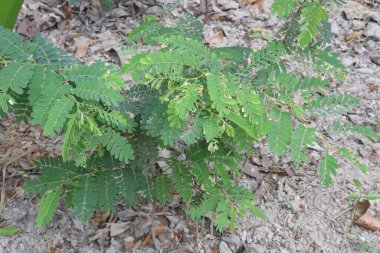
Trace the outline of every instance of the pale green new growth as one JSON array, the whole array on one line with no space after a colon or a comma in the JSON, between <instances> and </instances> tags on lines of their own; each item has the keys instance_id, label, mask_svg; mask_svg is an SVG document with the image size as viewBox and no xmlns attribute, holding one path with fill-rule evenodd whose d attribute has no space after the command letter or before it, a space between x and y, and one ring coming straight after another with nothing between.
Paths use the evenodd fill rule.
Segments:
<instances>
[{"instance_id":1,"label":"pale green new growth","mask_svg":"<svg viewBox=\"0 0 380 253\"><path fill-rule=\"evenodd\" d=\"M323 185L324 184L326 186L331 186L333 182L333 176L335 176L337 172L336 173L338 166L336 160L334 157L329 155L327 151L326 150L323 159L321 160L319 165L320 167L319 177Z\"/></svg>"}]
</instances>

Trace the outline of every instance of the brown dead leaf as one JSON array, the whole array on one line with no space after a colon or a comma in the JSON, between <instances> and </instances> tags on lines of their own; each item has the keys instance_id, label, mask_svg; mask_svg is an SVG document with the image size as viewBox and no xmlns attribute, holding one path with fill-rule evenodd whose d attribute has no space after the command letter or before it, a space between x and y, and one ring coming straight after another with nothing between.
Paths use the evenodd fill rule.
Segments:
<instances>
[{"instance_id":1,"label":"brown dead leaf","mask_svg":"<svg viewBox=\"0 0 380 253\"><path fill-rule=\"evenodd\" d=\"M221 44L223 41L225 36L223 31L221 30L217 32L212 36L205 36L204 41L207 44Z\"/></svg>"},{"instance_id":2,"label":"brown dead leaf","mask_svg":"<svg viewBox=\"0 0 380 253\"><path fill-rule=\"evenodd\" d=\"M370 202L367 200L362 200L364 201L359 201L357 202L355 207L355 211L358 216L361 216L365 214L369 208L370 206Z\"/></svg>"},{"instance_id":3,"label":"brown dead leaf","mask_svg":"<svg viewBox=\"0 0 380 253\"><path fill-rule=\"evenodd\" d=\"M243 169L243 173L244 173L248 175L257 179L261 178L261 176L259 172L259 169L247 161L244 165Z\"/></svg>"},{"instance_id":4,"label":"brown dead leaf","mask_svg":"<svg viewBox=\"0 0 380 253\"><path fill-rule=\"evenodd\" d=\"M159 224L155 226L154 225L153 231L156 236L158 236L162 233L168 230L168 228L166 224L161 223Z\"/></svg>"},{"instance_id":5,"label":"brown dead leaf","mask_svg":"<svg viewBox=\"0 0 380 253\"><path fill-rule=\"evenodd\" d=\"M219 253L219 248L217 244L213 244L211 247L211 252L214 253Z\"/></svg>"},{"instance_id":6,"label":"brown dead leaf","mask_svg":"<svg viewBox=\"0 0 380 253\"><path fill-rule=\"evenodd\" d=\"M372 0L361 0L361 2L363 2L365 4L372 6L374 5L374 1Z\"/></svg>"},{"instance_id":7,"label":"brown dead leaf","mask_svg":"<svg viewBox=\"0 0 380 253\"><path fill-rule=\"evenodd\" d=\"M19 163L23 170L30 171L32 168L34 166L22 160L20 160Z\"/></svg>"},{"instance_id":8,"label":"brown dead leaf","mask_svg":"<svg viewBox=\"0 0 380 253\"><path fill-rule=\"evenodd\" d=\"M254 27L249 29L250 33L256 32L263 33L267 33L268 31L267 29L259 27Z\"/></svg>"},{"instance_id":9,"label":"brown dead leaf","mask_svg":"<svg viewBox=\"0 0 380 253\"><path fill-rule=\"evenodd\" d=\"M213 21L217 22L226 21L232 21L231 17L227 14L229 13L219 13L217 14L213 13L209 13L211 14L208 14L203 18L203 22L208 23L206 22Z\"/></svg>"},{"instance_id":10,"label":"brown dead leaf","mask_svg":"<svg viewBox=\"0 0 380 253\"><path fill-rule=\"evenodd\" d=\"M111 223L110 226L110 236L113 237L121 234L125 231L130 227L130 222L122 222L120 223Z\"/></svg>"},{"instance_id":11,"label":"brown dead leaf","mask_svg":"<svg viewBox=\"0 0 380 253\"><path fill-rule=\"evenodd\" d=\"M271 166L268 168L268 172L274 174L276 174L284 176L295 176L295 173L293 169L289 167L284 168L282 167L275 166Z\"/></svg>"},{"instance_id":12,"label":"brown dead leaf","mask_svg":"<svg viewBox=\"0 0 380 253\"><path fill-rule=\"evenodd\" d=\"M87 53L89 47L89 43L88 41L84 41L80 43L78 44L80 45L78 45L76 50L75 57L78 58L84 57Z\"/></svg>"},{"instance_id":13,"label":"brown dead leaf","mask_svg":"<svg viewBox=\"0 0 380 253\"><path fill-rule=\"evenodd\" d=\"M270 192L272 190L276 187L274 182L271 179L271 174L268 174L261 180L259 188L256 190L255 194L257 198L259 201L263 200L267 200Z\"/></svg>"},{"instance_id":14,"label":"brown dead leaf","mask_svg":"<svg viewBox=\"0 0 380 253\"><path fill-rule=\"evenodd\" d=\"M371 215L366 213L367 214L362 215L360 218L355 221L355 225L356 224L370 230L375 232L376 231L380 229L380 219L377 218Z\"/></svg>"},{"instance_id":15,"label":"brown dead leaf","mask_svg":"<svg viewBox=\"0 0 380 253\"><path fill-rule=\"evenodd\" d=\"M72 17L72 13L70 7L69 9L68 3L65 2L67 1L61 0L60 1L62 5L62 10L65 15L67 18L71 18Z\"/></svg>"},{"instance_id":16,"label":"brown dead leaf","mask_svg":"<svg viewBox=\"0 0 380 253\"><path fill-rule=\"evenodd\" d=\"M111 213L109 210L107 211L102 215L97 217L92 218L91 221L95 223L103 223L110 217Z\"/></svg>"},{"instance_id":17,"label":"brown dead leaf","mask_svg":"<svg viewBox=\"0 0 380 253\"><path fill-rule=\"evenodd\" d=\"M140 249L141 248L145 248L150 241L151 241L154 233L155 238L156 237L160 236L161 234L167 231L168 231L168 229L167 225L162 222L154 226L150 233L148 234L141 245Z\"/></svg>"},{"instance_id":18,"label":"brown dead leaf","mask_svg":"<svg viewBox=\"0 0 380 253\"><path fill-rule=\"evenodd\" d=\"M140 247L141 249L145 248L152 239L152 235L153 234L149 233L144 240Z\"/></svg>"},{"instance_id":19,"label":"brown dead leaf","mask_svg":"<svg viewBox=\"0 0 380 253\"><path fill-rule=\"evenodd\" d=\"M347 34L344 36L344 40L347 42L350 42L358 39L364 34L364 30L362 30L357 32L356 32L352 34Z\"/></svg>"},{"instance_id":20,"label":"brown dead leaf","mask_svg":"<svg viewBox=\"0 0 380 253\"><path fill-rule=\"evenodd\" d=\"M34 21L27 17L26 17L22 19L16 29L17 33L21 34L29 38L33 38L37 35L38 31L38 29L36 24Z\"/></svg>"},{"instance_id":21,"label":"brown dead leaf","mask_svg":"<svg viewBox=\"0 0 380 253\"><path fill-rule=\"evenodd\" d=\"M368 86L370 90L370 92L377 92L379 90L379 86L375 84L371 83L369 84L368 85Z\"/></svg>"},{"instance_id":22,"label":"brown dead leaf","mask_svg":"<svg viewBox=\"0 0 380 253\"><path fill-rule=\"evenodd\" d=\"M129 236L130 237L125 238L124 243L124 247L125 251L128 251L132 249L135 245L135 240L134 238Z\"/></svg>"},{"instance_id":23,"label":"brown dead leaf","mask_svg":"<svg viewBox=\"0 0 380 253\"><path fill-rule=\"evenodd\" d=\"M99 239L105 235L109 233L109 228L104 228L102 229L98 229L95 233L95 235L89 238L89 241L95 241Z\"/></svg>"},{"instance_id":24,"label":"brown dead leaf","mask_svg":"<svg viewBox=\"0 0 380 253\"><path fill-rule=\"evenodd\" d=\"M247 5L251 4L255 5L253 7L253 11L257 11L261 12L263 9L264 0L242 0L242 4Z\"/></svg>"},{"instance_id":25,"label":"brown dead leaf","mask_svg":"<svg viewBox=\"0 0 380 253\"><path fill-rule=\"evenodd\" d=\"M367 200L362 200L364 201L359 201L356 203L355 210L354 210L356 215L355 220L355 224L356 224L372 231L376 231L380 229L380 219L377 218L367 213L368 210L370 206L370 202Z\"/></svg>"}]
</instances>

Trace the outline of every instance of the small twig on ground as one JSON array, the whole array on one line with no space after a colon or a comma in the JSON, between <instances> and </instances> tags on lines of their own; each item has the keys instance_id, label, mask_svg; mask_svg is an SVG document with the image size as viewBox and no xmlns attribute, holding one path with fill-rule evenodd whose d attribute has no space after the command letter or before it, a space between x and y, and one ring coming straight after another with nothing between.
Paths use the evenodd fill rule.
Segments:
<instances>
[{"instance_id":1,"label":"small twig on ground","mask_svg":"<svg viewBox=\"0 0 380 253\"><path fill-rule=\"evenodd\" d=\"M354 207L349 207L351 208L348 208L342 211L336 215L333 219L334 220L335 220L342 215L354 209L352 208Z\"/></svg>"},{"instance_id":2,"label":"small twig on ground","mask_svg":"<svg viewBox=\"0 0 380 253\"><path fill-rule=\"evenodd\" d=\"M7 171L7 167L18 160L25 156L30 154L35 148L32 147L26 151L25 151L21 154L15 157L10 159L7 163L4 164L2 171L2 186L0 200L0 214L1 214L5 206L6 192L5 187L5 183Z\"/></svg>"},{"instance_id":3,"label":"small twig on ground","mask_svg":"<svg viewBox=\"0 0 380 253\"><path fill-rule=\"evenodd\" d=\"M28 154L25 152L11 159L11 160L4 164L3 169L3 175L2 173L3 178L3 182L1 188L0 205L0 214L2 213L5 205L5 180L7 176L7 170L8 166L15 162L19 159L23 157Z\"/></svg>"}]
</instances>

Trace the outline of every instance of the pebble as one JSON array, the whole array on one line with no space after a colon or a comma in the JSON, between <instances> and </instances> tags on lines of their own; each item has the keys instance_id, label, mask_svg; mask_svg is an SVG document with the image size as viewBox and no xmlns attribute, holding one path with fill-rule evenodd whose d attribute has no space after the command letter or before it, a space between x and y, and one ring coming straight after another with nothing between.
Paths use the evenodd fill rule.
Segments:
<instances>
[{"instance_id":1,"label":"pebble","mask_svg":"<svg viewBox=\"0 0 380 253\"><path fill-rule=\"evenodd\" d=\"M232 251L228 246L226 242L222 241L219 245L219 252L222 253L233 253Z\"/></svg>"},{"instance_id":2,"label":"pebble","mask_svg":"<svg viewBox=\"0 0 380 253\"><path fill-rule=\"evenodd\" d=\"M353 20L352 22L352 26L353 30L357 31L359 30L363 30L365 28L366 24L365 22L358 20Z\"/></svg>"},{"instance_id":3,"label":"pebble","mask_svg":"<svg viewBox=\"0 0 380 253\"><path fill-rule=\"evenodd\" d=\"M349 56L342 58L342 63L346 66L348 67L349 66L353 65L355 63L355 59L352 57Z\"/></svg>"},{"instance_id":4,"label":"pebble","mask_svg":"<svg viewBox=\"0 0 380 253\"><path fill-rule=\"evenodd\" d=\"M380 25L374 22L369 22L366 29L365 33L364 33L367 37L376 41L380 41Z\"/></svg>"},{"instance_id":5,"label":"pebble","mask_svg":"<svg viewBox=\"0 0 380 253\"><path fill-rule=\"evenodd\" d=\"M380 55L375 55L377 56L371 56L370 59L372 62L380 66Z\"/></svg>"},{"instance_id":6,"label":"pebble","mask_svg":"<svg viewBox=\"0 0 380 253\"><path fill-rule=\"evenodd\" d=\"M245 230L244 229L241 233L240 237L243 242L246 242L247 238L247 231Z\"/></svg>"},{"instance_id":7,"label":"pebble","mask_svg":"<svg viewBox=\"0 0 380 253\"><path fill-rule=\"evenodd\" d=\"M240 247L241 245L240 237L235 234L229 234L229 235L222 238L222 240L228 243L228 244L231 248L236 249Z\"/></svg>"},{"instance_id":8,"label":"pebble","mask_svg":"<svg viewBox=\"0 0 380 253\"><path fill-rule=\"evenodd\" d=\"M340 29L336 21L333 21L331 24L331 31L334 35L339 36L340 32Z\"/></svg>"},{"instance_id":9,"label":"pebble","mask_svg":"<svg viewBox=\"0 0 380 253\"><path fill-rule=\"evenodd\" d=\"M363 122L363 117L359 115L353 114L349 114L348 117L351 122L355 124L362 124Z\"/></svg>"},{"instance_id":10,"label":"pebble","mask_svg":"<svg viewBox=\"0 0 380 253\"><path fill-rule=\"evenodd\" d=\"M245 245L246 252L259 253L264 253L266 252L266 248L258 244L249 244Z\"/></svg>"},{"instance_id":11,"label":"pebble","mask_svg":"<svg viewBox=\"0 0 380 253\"><path fill-rule=\"evenodd\" d=\"M364 74L373 75L375 71L374 69L366 68L359 68L361 69L357 69L356 72L362 74Z\"/></svg>"}]
</instances>

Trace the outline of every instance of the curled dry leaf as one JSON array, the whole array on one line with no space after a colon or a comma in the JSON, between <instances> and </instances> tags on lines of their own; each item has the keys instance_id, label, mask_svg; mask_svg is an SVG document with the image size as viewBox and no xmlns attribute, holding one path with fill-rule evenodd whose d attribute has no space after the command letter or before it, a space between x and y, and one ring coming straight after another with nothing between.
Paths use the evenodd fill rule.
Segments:
<instances>
[{"instance_id":1,"label":"curled dry leaf","mask_svg":"<svg viewBox=\"0 0 380 253\"><path fill-rule=\"evenodd\" d=\"M355 219L355 224L356 224L372 231L376 231L380 229L380 219L377 218L367 213L368 210L370 206L370 202L368 200L364 200L362 201L358 201L355 207L356 216Z\"/></svg>"}]
</instances>

